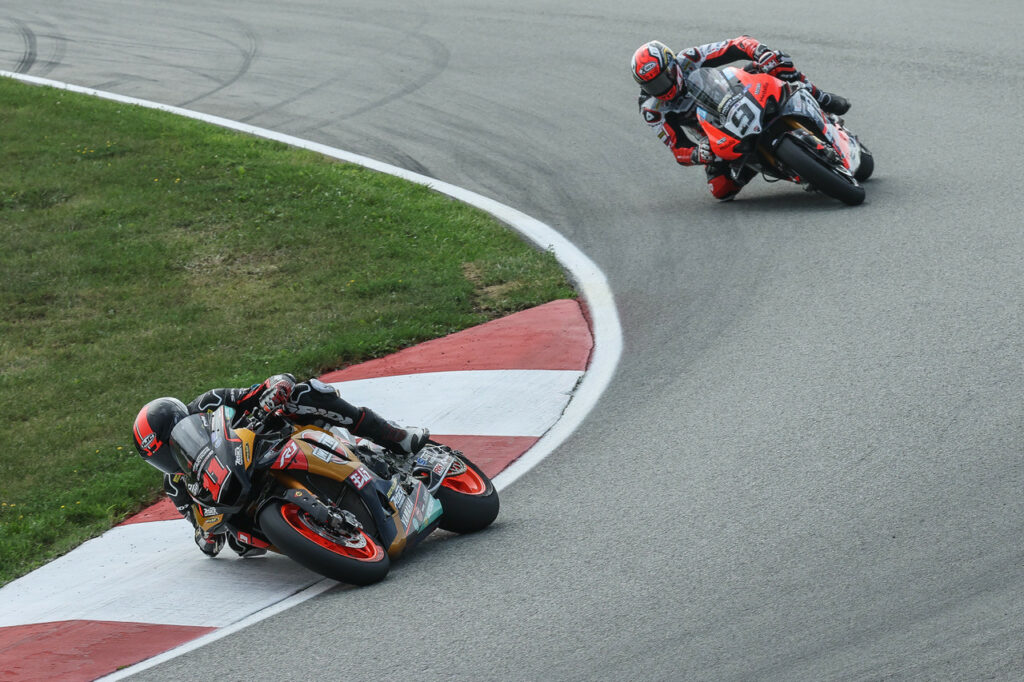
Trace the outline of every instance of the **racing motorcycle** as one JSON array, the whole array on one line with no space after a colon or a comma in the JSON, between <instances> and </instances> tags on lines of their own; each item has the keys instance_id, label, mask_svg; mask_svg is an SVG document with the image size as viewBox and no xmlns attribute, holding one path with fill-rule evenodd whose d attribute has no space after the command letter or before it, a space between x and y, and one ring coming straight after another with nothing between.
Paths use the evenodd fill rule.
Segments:
<instances>
[{"instance_id":1,"label":"racing motorcycle","mask_svg":"<svg viewBox=\"0 0 1024 682\"><path fill-rule=\"evenodd\" d=\"M315 572L344 583L364 586L385 578L392 561L409 551L438 527L456 533L470 533L487 527L499 513L498 494L489 478L461 452L431 441L414 456L400 455L353 436L343 429L296 425L278 415L238 415L232 407L222 407L213 412L191 415L176 424L171 435L172 449L194 500L193 511L199 527L210 533L228 532L243 548L255 547L282 553Z\"/></svg>"},{"instance_id":2,"label":"racing motorcycle","mask_svg":"<svg viewBox=\"0 0 1024 682\"><path fill-rule=\"evenodd\" d=\"M857 137L844 127L843 119L825 113L807 87L800 83L789 83L768 75L731 67L717 68L704 67L695 70L687 76L688 89L698 103L697 117L715 155L730 163L730 173L736 181L747 167L759 172L769 181L785 180L804 185L850 205L863 203L865 191L861 183L871 175L874 167L873 156Z\"/></svg>"}]
</instances>

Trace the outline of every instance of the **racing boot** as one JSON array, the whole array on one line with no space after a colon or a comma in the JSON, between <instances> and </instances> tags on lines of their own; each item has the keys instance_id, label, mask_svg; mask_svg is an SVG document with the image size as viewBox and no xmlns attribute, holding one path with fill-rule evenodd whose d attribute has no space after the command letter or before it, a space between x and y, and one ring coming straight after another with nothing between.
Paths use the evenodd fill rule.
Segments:
<instances>
[{"instance_id":1,"label":"racing boot","mask_svg":"<svg viewBox=\"0 0 1024 682\"><path fill-rule=\"evenodd\" d=\"M393 451L409 455L415 454L427 443L430 434L428 429L420 427L401 427L394 423L386 420L368 408L362 408L362 418L355 424L352 430L353 435L366 438Z\"/></svg>"},{"instance_id":2,"label":"racing boot","mask_svg":"<svg viewBox=\"0 0 1024 682\"><path fill-rule=\"evenodd\" d=\"M844 97L818 89L816 97L822 109L827 113L838 115L844 115L850 108L850 102Z\"/></svg>"}]
</instances>

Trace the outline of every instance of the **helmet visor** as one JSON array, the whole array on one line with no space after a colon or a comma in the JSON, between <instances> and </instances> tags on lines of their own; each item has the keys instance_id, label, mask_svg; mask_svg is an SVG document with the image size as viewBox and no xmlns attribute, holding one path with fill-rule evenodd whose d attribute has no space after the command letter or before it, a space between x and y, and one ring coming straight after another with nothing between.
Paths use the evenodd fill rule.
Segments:
<instances>
[{"instance_id":1,"label":"helmet visor","mask_svg":"<svg viewBox=\"0 0 1024 682\"><path fill-rule=\"evenodd\" d=\"M676 69L675 64L671 64L652 79L648 81L644 81L640 83L641 90L646 94L655 97L659 97L664 95L670 91L676 84Z\"/></svg>"}]
</instances>

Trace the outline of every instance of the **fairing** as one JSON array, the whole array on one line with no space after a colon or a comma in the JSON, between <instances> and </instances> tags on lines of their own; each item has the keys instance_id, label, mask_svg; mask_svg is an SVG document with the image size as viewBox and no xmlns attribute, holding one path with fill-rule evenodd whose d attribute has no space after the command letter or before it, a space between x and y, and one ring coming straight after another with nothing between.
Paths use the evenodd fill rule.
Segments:
<instances>
[{"instance_id":1,"label":"fairing","mask_svg":"<svg viewBox=\"0 0 1024 682\"><path fill-rule=\"evenodd\" d=\"M214 412L191 415L177 424L172 431L170 440L175 457L183 467L189 491L205 508L212 508L217 514L230 514L239 511L251 494L252 484L247 468L251 463L251 440L243 438L233 430L230 423L235 411L231 408L223 407Z\"/></svg>"}]
</instances>

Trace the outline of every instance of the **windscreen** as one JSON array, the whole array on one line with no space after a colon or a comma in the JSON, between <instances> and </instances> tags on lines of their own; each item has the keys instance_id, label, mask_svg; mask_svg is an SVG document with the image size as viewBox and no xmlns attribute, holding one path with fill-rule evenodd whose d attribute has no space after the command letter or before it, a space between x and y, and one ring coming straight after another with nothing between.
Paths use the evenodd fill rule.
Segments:
<instances>
[{"instance_id":1,"label":"windscreen","mask_svg":"<svg viewBox=\"0 0 1024 682\"><path fill-rule=\"evenodd\" d=\"M202 458L207 457L212 453L208 428L206 426L203 415L190 415L178 423L172 430L170 439L172 451L186 475L192 471L194 462Z\"/></svg>"},{"instance_id":2,"label":"windscreen","mask_svg":"<svg viewBox=\"0 0 1024 682\"><path fill-rule=\"evenodd\" d=\"M701 68L694 71L687 76L687 84L688 90L702 107L714 113L722 114L729 99L738 93L739 89L734 89L734 85L721 70L710 68Z\"/></svg>"}]
</instances>

